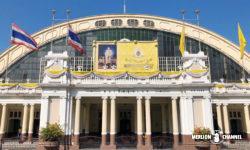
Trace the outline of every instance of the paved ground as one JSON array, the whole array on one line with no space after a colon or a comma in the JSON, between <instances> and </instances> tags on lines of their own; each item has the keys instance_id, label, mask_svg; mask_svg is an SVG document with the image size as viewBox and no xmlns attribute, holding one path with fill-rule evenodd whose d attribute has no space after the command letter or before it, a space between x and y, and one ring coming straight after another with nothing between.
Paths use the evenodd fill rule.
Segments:
<instances>
[{"instance_id":1,"label":"paved ground","mask_svg":"<svg viewBox=\"0 0 250 150\"><path fill-rule=\"evenodd\" d=\"M248 141L239 141L234 143L230 143L226 142L228 143L223 143L223 145L222 150L250 150L250 142Z\"/></svg>"},{"instance_id":2,"label":"paved ground","mask_svg":"<svg viewBox=\"0 0 250 150\"><path fill-rule=\"evenodd\" d=\"M0 150L35 150L36 146L37 143L29 143L19 144L18 142L14 141L12 142L5 142L4 144L0 145ZM227 142L223 143L223 146L221 150L250 150L250 142L248 141L240 141L233 143L229 143ZM121 148L118 150L136 150L136 148ZM86 148L84 149L80 149L83 150L97 150L100 148ZM170 150L172 149L168 149L166 150Z\"/></svg>"}]
</instances>

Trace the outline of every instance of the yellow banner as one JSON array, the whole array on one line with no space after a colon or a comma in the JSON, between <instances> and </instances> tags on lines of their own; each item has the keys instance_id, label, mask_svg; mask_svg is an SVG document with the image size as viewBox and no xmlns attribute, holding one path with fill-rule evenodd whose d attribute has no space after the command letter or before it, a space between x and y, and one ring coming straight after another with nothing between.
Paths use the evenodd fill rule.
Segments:
<instances>
[{"instance_id":1,"label":"yellow banner","mask_svg":"<svg viewBox=\"0 0 250 150\"><path fill-rule=\"evenodd\" d=\"M94 70L96 71L129 72L154 72L158 71L158 52L157 41L119 41L114 43L108 42L96 42L95 49L95 63Z\"/></svg>"},{"instance_id":2,"label":"yellow banner","mask_svg":"<svg viewBox=\"0 0 250 150\"><path fill-rule=\"evenodd\" d=\"M142 42L138 41L139 42L117 42L118 54L118 58L117 56L118 62L118 66L119 70L123 71L132 72L153 72L158 71L158 54L157 41Z\"/></svg>"}]
</instances>

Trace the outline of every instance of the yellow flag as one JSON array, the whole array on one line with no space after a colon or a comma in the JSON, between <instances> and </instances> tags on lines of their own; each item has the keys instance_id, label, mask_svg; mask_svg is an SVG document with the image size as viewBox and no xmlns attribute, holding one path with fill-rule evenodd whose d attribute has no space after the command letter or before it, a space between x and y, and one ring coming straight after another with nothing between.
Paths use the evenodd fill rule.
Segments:
<instances>
[{"instance_id":1,"label":"yellow flag","mask_svg":"<svg viewBox=\"0 0 250 150\"><path fill-rule=\"evenodd\" d=\"M184 55L185 47L185 27L183 26L181 34L180 41L179 49L182 56Z\"/></svg>"},{"instance_id":2,"label":"yellow flag","mask_svg":"<svg viewBox=\"0 0 250 150\"><path fill-rule=\"evenodd\" d=\"M240 58L243 59L245 49L247 42L242 31L239 22L238 24L238 34L240 49L240 55L241 53Z\"/></svg>"}]
</instances>

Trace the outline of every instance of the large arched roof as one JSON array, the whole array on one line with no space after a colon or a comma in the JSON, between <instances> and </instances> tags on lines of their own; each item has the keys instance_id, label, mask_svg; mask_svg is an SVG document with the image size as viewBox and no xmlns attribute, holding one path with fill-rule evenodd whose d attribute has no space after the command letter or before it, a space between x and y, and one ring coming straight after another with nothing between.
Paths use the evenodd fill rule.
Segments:
<instances>
[{"instance_id":1,"label":"large arched roof","mask_svg":"<svg viewBox=\"0 0 250 150\"><path fill-rule=\"evenodd\" d=\"M105 27L100 28L113 28L111 24L111 20L116 19L121 19L124 23L118 28L146 28L158 30L180 34L184 22L176 20L163 17L154 16L146 15L122 14L116 15L103 15L83 18L70 21L72 27L77 33L98 29L101 27L96 27L95 22L99 20L106 20L107 23ZM216 49L233 60L240 65L242 65L242 60L240 60L240 56L239 47L233 43L221 36L213 32L198 26L189 23L185 23L186 29L185 27L186 36L198 40ZM39 47L49 42L59 38L65 37L67 33L68 22L58 24L53 27L49 27L37 32L32 35L39 45ZM0 56L0 73L4 72L6 66L9 66L14 63L21 58L28 54L30 50L23 46L13 46L5 50ZM246 51L243 59L245 70L250 74L250 56ZM129 19L137 19L139 22L139 26L135 27L128 26L127 21ZM145 27L143 23L144 20L150 20L154 22L154 27ZM7 61L9 64L7 65Z\"/></svg>"}]
</instances>

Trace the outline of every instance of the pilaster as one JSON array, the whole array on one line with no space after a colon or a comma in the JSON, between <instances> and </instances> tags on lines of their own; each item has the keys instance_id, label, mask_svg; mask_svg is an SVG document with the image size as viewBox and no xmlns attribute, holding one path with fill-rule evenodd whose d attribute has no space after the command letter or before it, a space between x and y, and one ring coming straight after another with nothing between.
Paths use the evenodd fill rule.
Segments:
<instances>
[{"instance_id":1,"label":"pilaster","mask_svg":"<svg viewBox=\"0 0 250 150\"><path fill-rule=\"evenodd\" d=\"M181 125L182 143L185 144L192 144L191 136L194 129L193 106L193 101L192 97L182 96L181 95L180 102L180 115Z\"/></svg>"},{"instance_id":2,"label":"pilaster","mask_svg":"<svg viewBox=\"0 0 250 150\"><path fill-rule=\"evenodd\" d=\"M28 137L28 141L31 142L32 142L33 138L33 132L34 118L34 113L35 105L34 104L30 104L30 108L29 121Z\"/></svg>"},{"instance_id":3,"label":"pilaster","mask_svg":"<svg viewBox=\"0 0 250 150\"><path fill-rule=\"evenodd\" d=\"M246 129L247 139L250 140L250 121L249 108L249 104L244 104L244 113L245 119Z\"/></svg>"},{"instance_id":4,"label":"pilaster","mask_svg":"<svg viewBox=\"0 0 250 150\"><path fill-rule=\"evenodd\" d=\"M224 103L226 104L223 104L223 114L224 118L223 116L224 120L224 133L226 134L230 134L230 127L229 123L228 110L228 104Z\"/></svg>"},{"instance_id":5,"label":"pilaster","mask_svg":"<svg viewBox=\"0 0 250 150\"><path fill-rule=\"evenodd\" d=\"M202 102L203 118L203 123L204 127L209 128L213 135L214 131L213 116L212 108L211 97L209 96L204 96L204 98Z\"/></svg>"}]
</instances>

